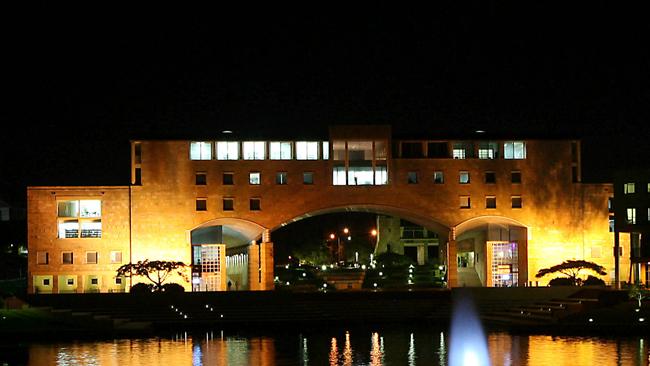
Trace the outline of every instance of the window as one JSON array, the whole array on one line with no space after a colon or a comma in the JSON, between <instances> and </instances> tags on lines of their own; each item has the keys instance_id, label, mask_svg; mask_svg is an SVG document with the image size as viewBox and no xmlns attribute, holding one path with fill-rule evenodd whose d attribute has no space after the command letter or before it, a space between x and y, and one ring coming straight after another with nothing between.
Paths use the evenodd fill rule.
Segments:
<instances>
[{"instance_id":1,"label":"window","mask_svg":"<svg viewBox=\"0 0 650 366\"><path fill-rule=\"evenodd\" d=\"M456 142L452 144L452 158L457 159L461 159L472 158L474 157L473 144L470 142Z\"/></svg>"},{"instance_id":2,"label":"window","mask_svg":"<svg viewBox=\"0 0 650 366\"><path fill-rule=\"evenodd\" d=\"M102 229L101 222L101 200L68 200L57 202L58 230L58 238L62 239L69 238L101 238Z\"/></svg>"},{"instance_id":3,"label":"window","mask_svg":"<svg viewBox=\"0 0 650 366\"><path fill-rule=\"evenodd\" d=\"M122 263L122 252L120 251L111 251L110 254L110 261L113 265L114 264Z\"/></svg>"},{"instance_id":4,"label":"window","mask_svg":"<svg viewBox=\"0 0 650 366\"><path fill-rule=\"evenodd\" d=\"M614 232L615 230L615 221L613 217L610 217L609 220L609 232Z\"/></svg>"},{"instance_id":5,"label":"window","mask_svg":"<svg viewBox=\"0 0 650 366\"><path fill-rule=\"evenodd\" d=\"M98 285L98 278L91 278L91 285Z\"/></svg>"},{"instance_id":6,"label":"window","mask_svg":"<svg viewBox=\"0 0 650 366\"><path fill-rule=\"evenodd\" d=\"M243 160L265 160L265 141L248 141L243 143Z\"/></svg>"},{"instance_id":7,"label":"window","mask_svg":"<svg viewBox=\"0 0 650 366\"><path fill-rule=\"evenodd\" d=\"M522 178L521 173L520 171L512 171L511 174L511 183L515 184L519 184L522 182Z\"/></svg>"},{"instance_id":8,"label":"window","mask_svg":"<svg viewBox=\"0 0 650 366\"><path fill-rule=\"evenodd\" d=\"M98 262L98 253L96 252L86 252L86 264L97 264Z\"/></svg>"},{"instance_id":9,"label":"window","mask_svg":"<svg viewBox=\"0 0 650 366\"><path fill-rule=\"evenodd\" d=\"M496 208L496 197L494 196L486 196L486 201L485 205L486 209L492 209Z\"/></svg>"},{"instance_id":10,"label":"window","mask_svg":"<svg viewBox=\"0 0 650 366\"><path fill-rule=\"evenodd\" d=\"M496 182L496 173L494 172L485 172L485 183L490 184L495 184Z\"/></svg>"},{"instance_id":11,"label":"window","mask_svg":"<svg viewBox=\"0 0 650 366\"><path fill-rule=\"evenodd\" d=\"M276 175L276 184L281 185L286 185L287 183L287 172L277 172Z\"/></svg>"},{"instance_id":12,"label":"window","mask_svg":"<svg viewBox=\"0 0 650 366\"><path fill-rule=\"evenodd\" d=\"M323 141L322 144L322 159L324 160L328 160L329 158L329 142L327 141Z\"/></svg>"},{"instance_id":13,"label":"window","mask_svg":"<svg viewBox=\"0 0 650 366\"><path fill-rule=\"evenodd\" d=\"M249 184L254 185L260 185L261 183L261 173L259 172L250 172L249 175Z\"/></svg>"},{"instance_id":14,"label":"window","mask_svg":"<svg viewBox=\"0 0 650 366\"><path fill-rule=\"evenodd\" d=\"M427 142L427 158L449 158L448 146L448 142Z\"/></svg>"},{"instance_id":15,"label":"window","mask_svg":"<svg viewBox=\"0 0 650 366\"><path fill-rule=\"evenodd\" d=\"M122 283L122 278L120 277L116 277L115 280L115 284L117 285L121 285Z\"/></svg>"},{"instance_id":16,"label":"window","mask_svg":"<svg viewBox=\"0 0 650 366\"><path fill-rule=\"evenodd\" d=\"M337 160L341 161L345 160L346 150L346 145L345 141L334 141L332 145L333 151L333 160Z\"/></svg>"},{"instance_id":17,"label":"window","mask_svg":"<svg viewBox=\"0 0 650 366\"><path fill-rule=\"evenodd\" d=\"M298 141L296 143L296 160L318 160L318 142Z\"/></svg>"},{"instance_id":18,"label":"window","mask_svg":"<svg viewBox=\"0 0 650 366\"><path fill-rule=\"evenodd\" d=\"M479 159L493 159L497 158L498 143L494 142L479 142L478 155Z\"/></svg>"},{"instance_id":19,"label":"window","mask_svg":"<svg viewBox=\"0 0 650 366\"><path fill-rule=\"evenodd\" d=\"M375 160L386 160L387 158L387 142L382 140L377 140L379 141L374 141L375 156Z\"/></svg>"},{"instance_id":20,"label":"window","mask_svg":"<svg viewBox=\"0 0 650 366\"><path fill-rule=\"evenodd\" d=\"M49 264L49 253L47 252L37 252L37 264L41 265L45 265Z\"/></svg>"},{"instance_id":21,"label":"window","mask_svg":"<svg viewBox=\"0 0 650 366\"><path fill-rule=\"evenodd\" d=\"M610 197L609 196L607 204L608 210L611 214L612 213L614 212L613 205L613 199L614 198Z\"/></svg>"},{"instance_id":22,"label":"window","mask_svg":"<svg viewBox=\"0 0 650 366\"><path fill-rule=\"evenodd\" d=\"M465 149L463 148L458 148L454 147L452 151L452 155L453 159L465 159L466 157Z\"/></svg>"},{"instance_id":23,"label":"window","mask_svg":"<svg viewBox=\"0 0 650 366\"><path fill-rule=\"evenodd\" d=\"M230 172L224 172L223 175L223 185L233 185L234 183L234 173Z\"/></svg>"},{"instance_id":24,"label":"window","mask_svg":"<svg viewBox=\"0 0 650 366\"><path fill-rule=\"evenodd\" d=\"M67 278L67 281L66 282L68 286L74 286L74 278Z\"/></svg>"},{"instance_id":25,"label":"window","mask_svg":"<svg viewBox=\"0 0 650 366\"><path fill-rule=\"evenodd\" d=\"M408 172L407 175L407 180L408 184L417 184L418 182L418 176L417 172Z\"/></svg>"},{"instance_id":26,"label":"window","mask_svg":"<svg viewBox=\"0 0 650 366\"><path fill-rule=\"evenodd\" d=\"M387 169L387 168L388 167L379 165L375 167L375 180L374 184L377 185L386 185L388 180Z\"/></svg>"},{"instance_id":27,"label":"window","mask_svg":"<svg viewBox=\"0 0 650 366\"><path fill-rule=\"evenodd\" d=\"M460 171L459 174L459 183L462 184L469 184L470 182L470 175L468 171Z\"/></svg>"},{"instance_id":28,"label":"window","mask_svg":"<svg viewBox=\"0 0 650 366\"><path fill-rule=\"evenodd\" d=\"M433 180L435 185L436 184L443 184L444 182L444 173L441 171L434 171Z\"/></svg>"},{"instance_id":29,"label":"window","mask_svg":"<svg viewBox=\"0 0 650 366\"><path fill-rule=\"evenodd\" d=\"M466 209L471 207L470 202L470 196L460 196L459 199L459 205L461 209Z\"/></svg>"},{"instance_id":30,"label":"window","mask_svg":"<svg viewBox=\"0 0 650 366\"><path fill-rule=\"evenodd\" d=\"M204 172L197 172L195 175L195 184L198 185L206 185L207 183L207 174Z\"/></svg>"},{"instance_id":31,"label":"window","mask_svg":"<svg viewBox=\"0 0 650 366\"><path fill-rule=\"evenodd\" d=\"M303 175L303 184L309 185L313 184L314 180L313 179L313 172L304 172Z\"/></svg>"},{"instance_id":32,"label":"window","mask_svg":"<svg viewBox=\"0 0 650 366\"><path fill-rule=\"evenodd\" d=\"M629 224L636 224L636 208L627 208L626 211L626 223Z\"/></svg>"},{"instance_id":33,"label":"window","mask_svg":"<svg viewBox=\"0 0 650 366\"><path fill-rule=\"evenodd\" d=\"M624 194L631 194L635 193L635 183L625 183L624 186Z\"/></svg>"},{"instance_id":34,"label":"window","mask_svg":"<svg viewBox=\"0 0 650 366\"><path fill-rule=\"evenodd\" d=\"M233 141L219 141L216 143L217 153L217 160L239 160L239 142Z\"/></svg>"},{"instance_id":35,"label":"window","mask_svg":"<svg viewBox=\"0 0 650 366\"><path fill-rule=\"evenodd\" d=\"M522 208L522 197L520 196L511 196L511 207L514 208Z\"/></svg>"},{"instance_id":36,"label":"window","mask_svg":"<svg viewBox=\"0 0 650 366\"><path fill-rule=\"evenodd\" d=\"M205 198L197 198L196 201L196 211L207 211L207 199Z\"/></svg>"},{"instance_id":37,"label":"window","mask_svg":"<svg viewBox=\"0 0 650 366\"><path fill-rule=\"evenodd\" d=\"M62 252L62 264L73 264L73 252Z\"/></svg>"},{"instance_id":38,"label":"window","mask_svg":"<svg viewBox=\"0 0 650 366\"><path fill-rule=\"evenodd\" d=\"M190 160L211 160L212 156L212 146L211 142L190 142Z\"/></svg>"},{"instance_id":39,"label":"window","mask_svg":"<svg viewBox=\"0 0 650 366\"><path fill-rule=\"evenodd\" d=\"M233 211L234 209L234 199L232 198L223 198L223 211Z\"/></svg>"},{"instance_id":40,"label":"window","mask_svg":"<svg viewBox=\"0 0 650 366\"><path fill-rule=\"evenodd\" d=\"M249 205L251 211L260 211L261 209L261 199L259 198L251 198L249 203L250 207Z\"/></svg>"},{"instance_id":41,"label":"window","mask_svg":"<svg viewBox=\"0 0 650 366\"><path fill-rule=\"evenodd\" d=\"M504 143L504 159L526 159L526 154L525 143L522 141L508 141Z\"/></svg>"},{"instance_id":42,"label":"window","mask_svg":"<svg viewBox=\"0 0 650 366\"><path fill-rule=\"evenodd\" d=\"M292 160L292 149L291 142L270 142L269 146L270 152L269 151L270 159L275 160Z\"/></svg>"},{"instance_id":43,"label":"window","mask_svg":"<svg viewBox=\"0 0 650 366\"><path fill-rule=\"evenodd\" d=\"M373 171L372 167L356 167L350 166L348 172L348 185L373 185Z\"/></svg>"},{"instance_id":44,"label":"window","mask_svg":"<svg viewBox=\"0 0 650 366\"><path fill-rule=\"evenodd\" d=\"M50 279L43 279L42 284L43 282L43 286L49 286L50 284Z\"/></svg>"},{"instance_id":45,"label":"window","mask_svg":"<svg viewBox=\"0 0 650 366\"><path fill-rule=\"evenodd\" d=\"M346 185L346 174L345 167L343 166L336 166L334 167L333 168L333 185Z\"/></svg>"},{"instance_id":46,"label":"window","mask_svg":"<svg viewBox=\"0 0 650 366\"><path fill-rule=\"evenodd\" d=\"M373 141L348 141L347 145L348 153L348 161L373 161Z\"/></svg>"},{"instance_id":47,"label":"window","mask_svg":"<svg viewBox=\"0 0 650 366\"><path fill-rule=\"evenodd\" d=\"M423 144L420 142L401 142L401 158L421 158L424 156L423 151Z\"/></svg>"}]
</instances>

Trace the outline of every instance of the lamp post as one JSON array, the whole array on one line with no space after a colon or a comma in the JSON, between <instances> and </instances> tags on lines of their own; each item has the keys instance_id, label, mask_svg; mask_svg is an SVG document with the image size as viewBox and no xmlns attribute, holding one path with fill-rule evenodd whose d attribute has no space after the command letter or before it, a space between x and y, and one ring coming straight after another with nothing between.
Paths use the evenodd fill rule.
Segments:
<instances>
[{"instance_id":1,"label":"lamp post","mask_svg":"<svg viewBox=\"0 0 650 366\"><path fill-rule=\"evenodd\" d=\"M330 233L329 238L332 240L336 239L337 246L336 251L336 259L337 263L341 261L341 258L345 259L345 249L341 242L341 235L338 235L334 233ZM350 231L347 227L344 227L342 231L345 236L347 236L347 240L349 241L351 240Z\"/></svg>"}]
</instances>

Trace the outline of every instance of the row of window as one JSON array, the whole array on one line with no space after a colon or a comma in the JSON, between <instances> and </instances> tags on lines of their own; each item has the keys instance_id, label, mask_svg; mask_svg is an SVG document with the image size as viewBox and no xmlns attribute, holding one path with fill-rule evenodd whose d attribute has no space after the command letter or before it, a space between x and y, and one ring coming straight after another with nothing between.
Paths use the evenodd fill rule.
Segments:
<instances>
[{"instance_id":1,"label":"row of window","mask_svg":"<svg viewBox=\"0 0 650 366\"><path fill-rule=\"evenodd\" d=\"M102 234L102 222L101 218L102 214L101 200L65 200L57 202L58 238L62 239L71 238L101 238Z\"/></svg>"},{"instance_id":2,"label":"row of window","mask_svg":"<svg viewBox=\"0 0 650 366\"><path fill-rule=\"evenodd\" d=\"M636 184L634 183L624 183L624 194L632 194L636 193ZM650 193L650 183L647 183L647 188L646 192L649 193Z\"/></svg>"},{"instance_id":3,"label":"row of window","mask_svg":"<svg viewBox=\"0 0 650 366\"><path fill-rule=\"evenodd\" d=\"M66 280L65 284L69 286L75 286L76 282L76 281L75 277L67 277ZM94 276L92 276L89 280L90 285L97 286L99 285L99 278ZM51 282L50 278L43 278L41 282L42 287L43 286L51 286ZM115 277L114 280L114 284L117 285L122 285L123 283L122 277Z\"/></svg>"},{"instance_id":4,"label":"row of window","mask_svg":"<svg viewBox=\"0 0 650 366\"><path fill-rule=\"evenodd\" d=\"M467 159L471 158L488 159L526 159L526 146L524 141L506 141L501 144L495 141L482 141L477 143L466 141L451 142L451 158L456 159ZM400 144L400 157L405 158L449 158L449 143L445 141L441 142L435 141L402 141Z\"/></svg>"},{"instance_id":5,"label":"row of window","mask_svg":"<svg viewBox=\"0 0 650 366\"><path fill-rule=\"evenodd\" d=\"M38 251L36 257L36 263L40 265L45 265L50 264L50 257L49 252L43 251ZM73 251L63 251L60 256L61 260L60 264L75 264L75 259ZM85 260L84 264L98 264L99 256L97 251L87 251ZM122 263L122 251L111 251L109 256L111 264L118 264Z\"/></svg>"},{"instance_id":6,"label":"row of window","mask_svg":"<svg viewBox=\"0 0 650 366\"><path fill-rule=\"evenodd\" d=\"M459 197L459 207L462 209L467 209L472 208L472 204L471 199L469 195L463 195ZM497 201L496 196L485 196L485 203L484 208L489 209L497 209ZM519 195L513 195L510 199L510 208L522 208L522 197Z\"/></svg>"},{"instance_id":7,"label":"row of window","mask_svg":"<svg viewBox=\"0 0 650 366\"><path fill-rule=\"evenodd\" d=\"M268 154L269 159L274 160L291 160L295 158L297 160L317 160L321 158L325 160L329 159L329 142L307 141L299 141L295 142L285 141L278 141L268 142L268 152L267 151L267 141L245 141L240 143L239 141L218 141L214 143L209 141L194 141L190 143L190 160L212 160L216 152L216 160L239 160L240 158L244 160L265 160Z\"/></svg>"},{"instance_id":8,"label":"row of window","mask_svg":"<svg viewBox=\"0 0 650 366\"><path fill-rule=\"evenodd\" d=\"M231 197L223 197L222 200L222 211L234 211L235 207L235 199ZM208 211L208 198L196 198L196 211ZM261 211L261 198L249 198L249 211Z\"/></svg>"},{"instance_id":9,"label":"row of window","mask_svg":"<svg viewBox=\"0 0 650 366\"><path fill-rule=\"evenodd\" d=\"M637 218L637 208L627 208L626 211L626 223L629 224L636 224L638 223ZM650 221L650 208L647 208L647 214L646 218L649 223Z\"/></svg>"},{"instance_id":10,"label":"row of window","mask_svg":"<svg viewBox=\"0 0 650 366\"><path fill-rule=\"evenodd\" d=\"M372 166L368 170L358 169L349 169L346 181L346 175L343 166L340 171L335 168L333 174L333 185L383 185L387 184L387 173L384 167L375 167L374 174ZM261 185L261 172L249 172L248 184L253 185ZM275 183L279 185L285 185L289 182L287 172L276 172ZM203 172L196 172L195 177L195 185L207 185L207 173ZM497 176L495 172L489 171L484 173L484 183L489 184L496 184L497 180ZM234 185L234 172L224 172L222 178L222 185ZM419 183L419 173L415 171L407 172L407 181L410 185ZM443 184L445 180L443 171L434 171L433 176L433 184ZM470 173L467 171L459 171L459 184L470 184ZM510 182L514 184L520 184L522 181L521 171L511 171ZM313 172L303 172L303 184L314 184L314 179Z\"/></svg>"}]
</instances>

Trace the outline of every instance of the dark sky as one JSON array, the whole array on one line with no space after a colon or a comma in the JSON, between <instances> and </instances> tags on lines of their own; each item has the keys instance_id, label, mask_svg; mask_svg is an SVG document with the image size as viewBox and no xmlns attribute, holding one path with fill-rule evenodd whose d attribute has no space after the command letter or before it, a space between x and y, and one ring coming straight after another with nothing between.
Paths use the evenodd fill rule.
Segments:
<instances>
[{"instance_id":1,"label":"dark sky","mask_svg":"<svg viewBox=\"0 0 650 366\"><path fill-rule=\"evenodd\" d=\"M174 9L122 9L56 8L9 12L2 29L4 103L0 141L0 195L20 202L28 185L127 184L129 138L212 138L225 128L244 134L303 136L324 132L329 124L392 123L394 132L432 136L463 135L480 128L494 134L518 136L574 136L584 139L584 176L592 181L608 180L614 167L648 165L650 128L650 25L645 12L625 4L598 5L592 2L518 3L488 1L473 3L448 2L425 9L379 8L375 3L364 8L314 8Z\"/></svg>"}]
</instances>

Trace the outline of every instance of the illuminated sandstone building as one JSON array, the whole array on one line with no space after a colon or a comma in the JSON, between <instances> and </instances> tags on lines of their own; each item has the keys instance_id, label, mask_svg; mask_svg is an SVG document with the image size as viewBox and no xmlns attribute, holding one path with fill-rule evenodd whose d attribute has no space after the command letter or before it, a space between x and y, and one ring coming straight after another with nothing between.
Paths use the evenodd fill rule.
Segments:
<instances>
[{"instance_id":1,"label":"illuminated sandstone building","mask_svg":"<svg viewBox=\"0 0 650 366\"><path fill-rule=\"evenodd\" d=\"M484 286L521 286L534 284L536 271L572 258L591 260L608 268L607 281L613 281L613 234L608 229L608 200L613 194L611 184L585 184L581 182L579 141L567 140L482 139L452 140L394 138L389 126L339 126L330 128L329 135L316 140L232 138L230 133L215 139L176 141L132 141L131 185L114 187L32 187L28 188L29 290L36 292L108 292L129 290L128 280L115 277L115 270L124 263L161 259L194 263L191 283L185 286L195 291L212 290L237 289L265 290L273 288L273 231L298 220L326 213L361 211L378 214L378 251L390 250L402 252L413 246L419 254L433 250L448 269L448 287L467 284L464 279L473 276ZM398 246L390 218L395 216L432 232L421 242L414 240ZM551 278L542 278L538 284L545 285ZM629 262L620 264L622 269L629 268Z\"/></svg>"}]
</instances>

